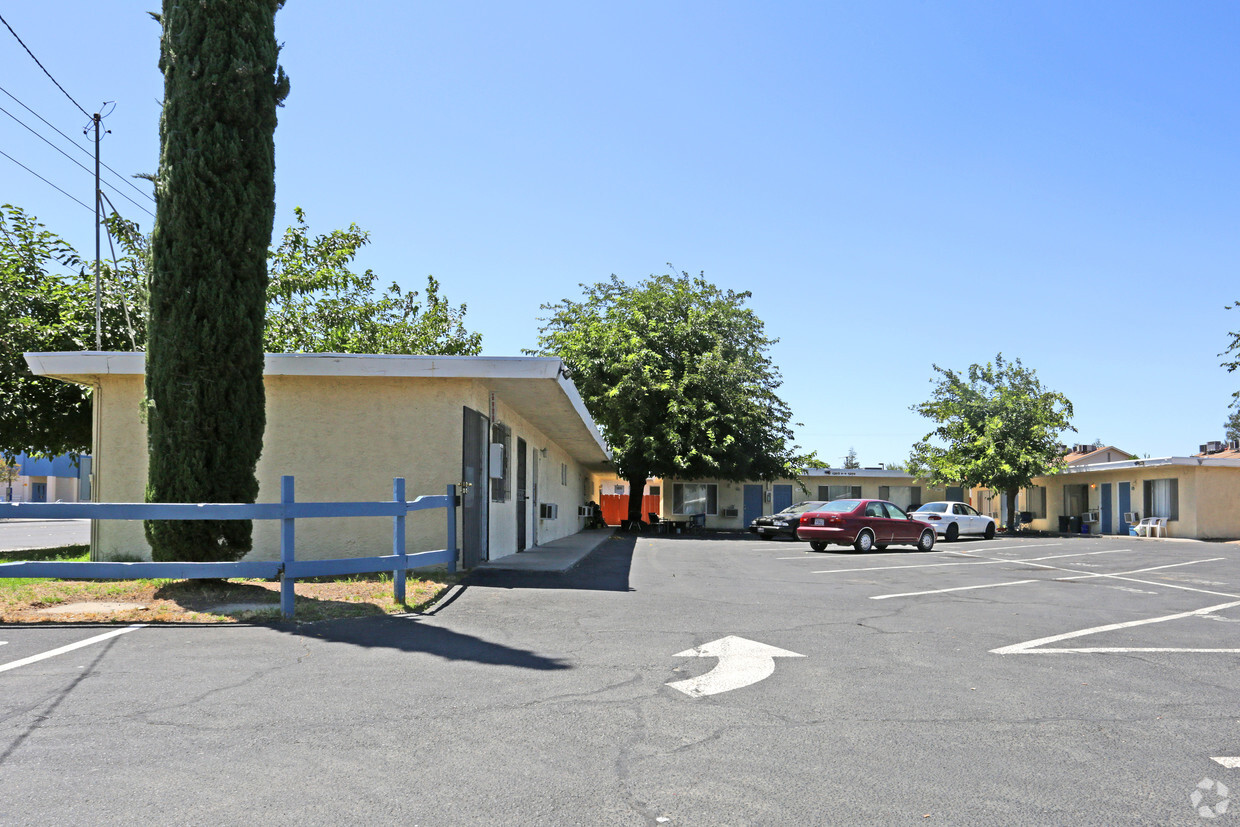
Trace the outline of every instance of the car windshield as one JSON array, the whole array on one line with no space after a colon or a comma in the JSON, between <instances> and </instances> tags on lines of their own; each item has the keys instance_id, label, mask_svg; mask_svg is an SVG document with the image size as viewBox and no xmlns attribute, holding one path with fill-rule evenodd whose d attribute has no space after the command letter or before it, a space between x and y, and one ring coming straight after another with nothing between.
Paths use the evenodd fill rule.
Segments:
<instances>
[{"instance_id":1,"label":"car windshield","mask_svg":"<svg viewBox=\"0 0 1240 827\"><path fill-rule=\"evenodd\" d=\"M789 515L800 514L809 511L819 510L826 504L821 501L805 501L793 505L778 513L784 515Z\"/></svg>"},{"instance_id":2,"label":"car windshield","mask_svg":"<svg viewBox=\"0 0 1240 827\"><path fill-rule=\"evenodd\" d=\"M917 512L924 512L947 513L947 504L941 502L939 503L930 503L920 506L917 510Z\"/></svg>"},{"instance_id":3,"label":"car windshield","mask_svg":"<svg viewBox=\"0 0 1240 827\"><path fill-rule=\"evenodd\" d=\"M853 499L842 499L825 503L817 510L823 512L831 512L840 513L849 512L855 509L861 501Z\"/></svg>"}]
</instances>

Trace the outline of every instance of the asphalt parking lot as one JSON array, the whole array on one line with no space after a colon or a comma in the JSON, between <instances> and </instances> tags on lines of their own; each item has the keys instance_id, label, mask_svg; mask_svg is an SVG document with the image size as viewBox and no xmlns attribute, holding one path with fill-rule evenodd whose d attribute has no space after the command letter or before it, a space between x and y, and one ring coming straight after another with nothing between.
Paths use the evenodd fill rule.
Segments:
<instances>
[{"instance_id":1,"label":"asphalt parking lot","mask_svg":"<svg viewBox=\"0 0 1240 827\"><path fill-rule=\"evenodd\" d=\"M931 552L810 552L807 545L753 536L613 538L568 575L493 573L458 590L428 615L269 627L0 627L0 823L25 823L54 816L87 824L155 817L174 823L408 822L422 825L564 823L613 824L1189 824L1230 819L1230 788L1240 789L1240 744L1240 575L1236 545L1127 538L1039 537L941 543Z\"/></svg>"}]
</instances>

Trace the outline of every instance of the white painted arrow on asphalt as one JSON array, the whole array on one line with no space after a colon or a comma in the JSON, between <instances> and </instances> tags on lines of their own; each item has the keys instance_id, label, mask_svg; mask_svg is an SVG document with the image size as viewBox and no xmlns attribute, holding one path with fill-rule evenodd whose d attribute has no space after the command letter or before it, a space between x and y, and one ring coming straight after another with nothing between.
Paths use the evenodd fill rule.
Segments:
<instances>
[{"instance_id":1,"label":"white painted arrow on asphalt","mask_svg":"<svg viewBox=\"0 0 1240 827\"><path fill-rule=\"evenodd\" d=\"M1240 757L1214 757L1210 759L1227 768L1235 769L1240 768Z\"/></svg>"},{"instance_id":2,"label":"white painted arrow on asphalt","mask_svg":"<svg viewBox=\"0 0 1240 827\"><path fill-rule=\"evenodd\" d=\"M728 636L679 653L673 657L702 657L719 658L719 663L709 673L691 679L666 684L692 697L702 697L737 689L760 681L772 675L775 668L774 657L806 657L803 655L736 636Z\"/></svg>"}]
</instances>

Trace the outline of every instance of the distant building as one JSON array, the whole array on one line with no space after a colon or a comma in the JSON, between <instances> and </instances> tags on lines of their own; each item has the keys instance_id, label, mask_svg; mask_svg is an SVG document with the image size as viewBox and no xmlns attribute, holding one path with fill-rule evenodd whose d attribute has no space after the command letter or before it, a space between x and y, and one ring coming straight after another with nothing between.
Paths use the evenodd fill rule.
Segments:
<instances>
[{"instance_id":1,"label":"distant building","mask_svg":"<svg viewBox=\"0 0 1240 827\"><path fill-rule=\"evenodd\" d=\"M91 497L91 466L92 460L91 456L65 454L50 458L34 458L23 452L16 457L14 463L7 466L0 458L0 500L7 502L80 502L89 501Z\"/></svg>"}]
</instances>

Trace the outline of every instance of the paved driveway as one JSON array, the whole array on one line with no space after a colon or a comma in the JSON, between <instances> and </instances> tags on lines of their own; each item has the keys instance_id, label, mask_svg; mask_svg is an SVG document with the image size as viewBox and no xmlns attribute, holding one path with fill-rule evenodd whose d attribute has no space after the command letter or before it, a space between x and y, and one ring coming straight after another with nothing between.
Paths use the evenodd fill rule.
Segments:
<instances>
[{"instance_id":1,"label":"paved driveway","mask_svg":"<svg viewBox=\"0 0 1240 827\"><path fill-rule=\"evenodd\" d=\"M492 574L456 593L430 615L289 626L139 628L92 642L105 628L0 628L0 796L5 824L55 819L87 824L154 819L175 823L629 824L1198 824L1202 806L1226 820L1223 787L1240 789L1240 772L1212 759L1240 757L1240 570L1233 545L1101 538L1027 539L940 544L933 553L811 553L804 544L760 540L649 536L613 539L569 575Z\"/></svg>"},{"instance_id":2,"label":"paved driveway","mask_svg":"<svg viewBox=\"0 0 1240 827\"><path fill-rule=\"evenodd\" d=\"M67 545L88 544L90 540L90 520L52 520L0 519L0 551L58 547Z\"/></svg>"}]
</instances>

